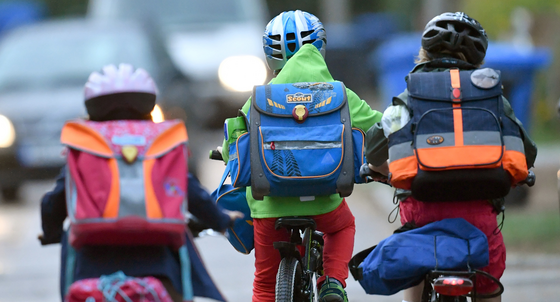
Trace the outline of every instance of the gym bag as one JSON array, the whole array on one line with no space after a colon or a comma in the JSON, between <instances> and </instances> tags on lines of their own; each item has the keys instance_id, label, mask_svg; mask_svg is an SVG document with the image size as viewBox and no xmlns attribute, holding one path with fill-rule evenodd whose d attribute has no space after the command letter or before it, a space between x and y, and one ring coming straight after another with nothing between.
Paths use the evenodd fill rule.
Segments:
<instances>
[{"instance_id":1,"label":"gym bag","mask_svg":"<svg viewBox=\"0 0 560 302\"><path fill-rule=\"evenodd\" d=\"M501 79L499 72L488 68L483 69L460 71L456 69L440 72L422 72L409 74L407 78L408 92L408 110L411 114L411 119L403 128L389 135L389 166L391 184L395 187L411 191L415 198L422 201L450 201L500 198L508 194L510 188L527 177L527 169L523 143L519 127L517 123L504 114Z\"/></svg>"},{"instance_id":2,"label":"gym bag","mask_svg":"<svg viewBox=\"0 0 560 302\"><path fill-rule=\"evenodd\" d=\"M431 270L466 270L470 268L481 268L487 266L489 262L487 235L462 218L451 218L431 223L422 227L395 234L381 241L378 245L367 249L355 255L349 263L350 272L360 284L367 294L378 295L392 295L402 290L419 284Z\"/></svg>"},{"instance_id":3,"label":"gym bag","mask_svg":"<svg viewBox=\"0 0 560 302\"><path fill-rule=\"evenodd\" d=\"M248 254L254 249L254 244L253 221L251 217L251 213L246 198L246 187L241 187L237 188L225 182L229 174L230 168L233 162L230 160L227 165L218 188L211 194L213 200L222 208L232 211L239 211L243 213L244 217L235 221L233 226L228 228L224 234L232 246L239 252L243 254Z\"/></svg>"},{"instance_id":4,"label":"gym bag","mask_svg":"<svg viewBox=\"0 0 560 302\"><path fill-rule=\"evenodd\" d=\"M350 196L354 183L366 182L359 177L359 168L365 161L364 144L364 133L358 129L352 129L345 87L340 81L328 83L300 83L263 85L254 87L249 116L249 132L240 136L234 147L230 146L230 154L235 150L239 164L233 166L231 175L234 180L234 187L251 186L252 194L255 199L262 200L264 196L281 196L304 197L338 193L343 197ZM247 170L246 161L250 162L250 174L242 169Z\"/></svg>"},{"instance_id":5,"label":"gym bag","mask_svg":"<svg viewBox=\"0 0 560 302\"><path fill-rule=\"evenodd\" d=\"M67 160L66 191L67 210L71 223L69 242L77 248L83 245L143 245L148 244L169 245L177 249L185 243L185 220L187 193L187 133L184 124L179 120L156 123L149 121L116 121L96 122L79 120L66 123L61 133L61 142L68 147Z\"/></svg>"}]
</instances>

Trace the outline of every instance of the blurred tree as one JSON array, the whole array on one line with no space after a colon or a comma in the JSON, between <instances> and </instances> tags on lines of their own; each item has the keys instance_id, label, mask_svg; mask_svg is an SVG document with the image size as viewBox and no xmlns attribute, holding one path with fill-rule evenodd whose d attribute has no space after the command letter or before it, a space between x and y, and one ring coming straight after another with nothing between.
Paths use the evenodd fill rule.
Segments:
<instances>
[{"instance_id":1,"label":"blurred tree","mask_svg":"<svg viewBox=\"0 0 560 302\"><path fill-rule=\"evenodd\" d=\"M486 30L491 39L497 39L504 31L509 29L511 24L510 17L513 10L517 7L521 6L526 8L535 14L555 12L557 15L560 14L560 0L494 0L490 1L486 0L470 0L468 1L463 1L463 10L481 23Z\"/></svg>"},{"instance_id":2,"label":"blurred tree","mask_svg":"<svg viewBox=\"0 0 560 302\"><path fill-rule=\"evenodd\" d=\"M88 0L42 0L46 5L50 16L53 17L69 15L85 15L87 8Z\"/></svg>"}]
</instances>

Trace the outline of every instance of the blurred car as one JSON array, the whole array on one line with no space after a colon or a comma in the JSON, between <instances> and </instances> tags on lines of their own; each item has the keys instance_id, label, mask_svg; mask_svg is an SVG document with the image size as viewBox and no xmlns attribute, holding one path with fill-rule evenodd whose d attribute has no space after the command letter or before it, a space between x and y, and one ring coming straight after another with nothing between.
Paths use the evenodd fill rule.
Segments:
<instances>
[{"instance_id":1,"label":"blurred car","mask_svg":"<svg viewBox=\"0 0 560 302\"><path fill-rule=\"evenodd\" d=\"M107 20L116 19L133 19L140 20L161 33L164 44L177 68L190 80L189 90L193 94L182 105L188 112L190 117L195 118L200 123L211 124L214 120L221 126L224 118L237 114L237 109L241 107L251 94L253 86L265 83L271 77L265 64L262 46L262 37L268 17L266 0L89 0L88 17L95 19Z\"/></svg>"},{"instance_id":2,"label":"blurred car","mask_svg":"<svg viewBox=\"0 0 560 302\"><path fill-rule=\"evenodd\" d=\"M23 182L30 179L47 179L55 176L65 162L61 153L63 149L59 141L60 132L65 121L86 115L83 99L83 87L90 73L97 70L108 64L130 63L137 67L142 67L152 74L164 98L170 86L181 87L175 83L177 71L169 69L174 65L165 63L168 59L164 50L157 51L149 36L138 24L130 22L98 23L84 18L80 19L46 21L18 28L8 33L0 42L0 187L5 201L17 198L18 189Z\"/></svg>"}]
</instances>

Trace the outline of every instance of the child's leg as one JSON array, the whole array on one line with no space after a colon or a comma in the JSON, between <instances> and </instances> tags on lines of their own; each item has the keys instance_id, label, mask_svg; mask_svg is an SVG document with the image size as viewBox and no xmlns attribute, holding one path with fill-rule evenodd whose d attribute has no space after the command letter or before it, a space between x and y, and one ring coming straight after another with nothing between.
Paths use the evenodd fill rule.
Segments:
<instances>
[{"instance_id":1,"label":"child's leg","mask_svg":"<svg viewBox=\"0 0 560 302\"><path fill-rule=\"evenodd\" d=\"M338 208L331 212L313 217L317 224L317 228L324 233L325 245L323 251L323 266L326 275L339 281L346 287L345 281L348 277L348 264L352 256L354 243L355 231L355 222L354 217L349 208L345 200L341 204ZM320 285L326 277L324 276L317 281Z\"/></svg>"},{"instance_id":2,"label":"child's leg","mask_svg":"<svg viewBox=\"0 0 560 302\"><path fill-rule=\"evenodd\" d=\"M273 246L273 242L278 241L289 241L289 237L288 233L285 229L275 230L274 224L277 218L268 218L264 219L253 219L254 230L255 264L255 276L253 286L253 293L252 302L275 302L275 292L276 276L281 258L279 253Z\"/></svg>"}]
</instances>

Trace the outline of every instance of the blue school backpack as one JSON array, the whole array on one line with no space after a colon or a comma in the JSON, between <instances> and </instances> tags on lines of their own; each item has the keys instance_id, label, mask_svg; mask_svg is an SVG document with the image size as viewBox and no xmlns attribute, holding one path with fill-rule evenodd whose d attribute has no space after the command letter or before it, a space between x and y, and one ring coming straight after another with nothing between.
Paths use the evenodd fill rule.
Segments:
<instances>
[{"instance_id":1,"label":"blue school backpack","mask_svg":"<svg viewBox=\"0 0 560 302\"><path fill-rule=\"evenodd\" d=\"M359 177L359 168L365 162L364 143L364 133L360 129L352 128L345 87L342 82L325 82L313 83L296 83L262 85L254 88L248 122L248 132L241 135L235 143L229 145L230 160L234 161L232 173L232 182L235 187L251 186L253 198L260 200L265 196L308 197L338 193L345 198L352 193L354 183L366 182Z\"/></svg>"}]
</instances>

